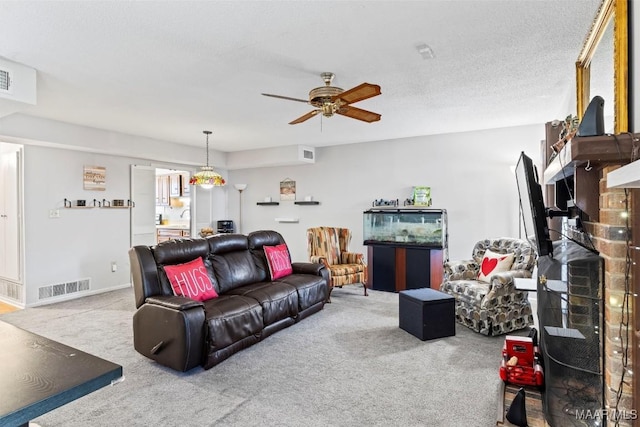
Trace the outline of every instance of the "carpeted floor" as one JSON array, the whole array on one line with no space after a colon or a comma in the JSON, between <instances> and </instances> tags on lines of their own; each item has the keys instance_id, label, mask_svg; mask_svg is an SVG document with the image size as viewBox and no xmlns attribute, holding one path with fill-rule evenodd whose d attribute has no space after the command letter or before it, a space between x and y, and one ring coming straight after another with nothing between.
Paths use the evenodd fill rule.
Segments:
<instances>
[{"instance_id":1,"label":"carpeted floor","mask_svg":"<svg viewBox=\"0 0 640 427\"><path fill-rule=\"evenodd\" d=\"M363 297L361 287L346 287L332 292L332 301L320 312L231 357L208 371L196 368L186 373L179 373L160 366L136 353L132 344L132 315L135 309L132 289L125 289L71 301L0 315L1 320L122 365L125 377L123 382L99 390L34 420L41 426L396 426L448 426L482 427L495 426L499 384L498 369L504 337L485 337L457 324L456 336L424 342L398 328L398 294L370 290L370 297Z\"/></svg>"}]
</instances>

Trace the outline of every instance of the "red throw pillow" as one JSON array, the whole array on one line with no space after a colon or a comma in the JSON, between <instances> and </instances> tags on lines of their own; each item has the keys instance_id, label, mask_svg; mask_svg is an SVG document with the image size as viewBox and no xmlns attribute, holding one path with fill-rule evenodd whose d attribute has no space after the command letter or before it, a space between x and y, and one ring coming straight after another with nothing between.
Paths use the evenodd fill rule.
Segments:
<instances>
[{"instance_id":1,"label":"red throw pillow","mask_svg":"<svg viewBox=\"0 0 640 427\"><path fill-rule=\"evenodd\" d=\"M192 261L182 264L168 266L164 266L164 270L171 284L175 296L184 296L199 301L204 301L218 297L218 295L208 275L205 267L202 258L198 257Z\"/></svg>"},{"instance_id":2,"label":"red throw pillow","mask_svg":"<svg viewBox=\"0 0 640 427\"><path fill-rule=\"evenodd\" d=\"M271 278L273 280L292 274L292 267L289 253L286 243L274 246L264 246L265 255L266 257L270 272Z\"/></svg>"},{"instance_id":3,"label":"red throw pillow","mask_svg":"<svg viewBox=\"0 0 640 427\"><path fill-rule=\"evenodd\" d=\"M478 276L478 280L489 283L492 275L501 272L509 271L513 265L514 259L514 254L512 253L501 254L486 250L480 266L480 270Z\"/></svg>"}]
</instances>

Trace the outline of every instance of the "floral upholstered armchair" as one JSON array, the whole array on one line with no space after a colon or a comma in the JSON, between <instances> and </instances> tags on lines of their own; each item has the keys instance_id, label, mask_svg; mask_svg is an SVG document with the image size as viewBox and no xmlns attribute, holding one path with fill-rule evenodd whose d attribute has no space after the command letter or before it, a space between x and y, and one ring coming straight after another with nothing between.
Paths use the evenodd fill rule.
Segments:
<instances>
[{"instance_id":1,"label":"floral upholstered armchair","mask_svg":"<svg viewBox=\"0 0 640 427\"><path fill-rule=\"evenodd\" d=\"M525 291L516 290L513 278L531 278L537 256L534 248L527 241L511 238L499 238L479 241L474 247L471 260L444 262L444 282L440 285L440 290L456 297L455 309L456 321L484 335L500 335L524 328L533 323L532 310Z\"/></svg>"},{"instance_id":2,"label":"floral upholstered armchair","mask_svg":"<svg viewBox=\"0 0 640 427\"><path fill-rule=\"evenodd\" d=\"M351 284L363 284L364 288L364 296L368 295L367 291L366 282L367 267L364 261L364 254L349 252L349 246L351 239L351 232L348 228L328 227L323 227L308 228L307 233L309 261L315 263L320 263L325 265L330 272L330 285L328 301L330 301L330 296L333 288Z\"/></svg>"}]
</instances>

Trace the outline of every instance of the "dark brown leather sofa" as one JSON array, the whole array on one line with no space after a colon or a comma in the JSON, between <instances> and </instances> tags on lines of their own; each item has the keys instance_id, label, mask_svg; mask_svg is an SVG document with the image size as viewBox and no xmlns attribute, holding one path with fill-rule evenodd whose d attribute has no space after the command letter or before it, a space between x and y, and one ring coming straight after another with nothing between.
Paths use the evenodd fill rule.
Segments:
<instances>
[{"instance_id":1,"label":"dark brown leather sofa","mask_svg":"<svg viewBox=\"0 0 640 427\"><path fill-rule=\"evenodd\" d=\"M329 272L322 264L292 263L293 274L271 281L263 246L273 246L284 243L282 236L274 231L256 231L248 235L234 234L221 234L203 238L171 240L154 246L135 246L129 250L134 291L137 310L133 317L134 347L141 354L175 370L186 371L200 365L207 370L236 353L322 309L328 297ZM203 302L175 295L162 267L191 261L197 257L203 259L209 277L219 296Z\"/></svg>"}]
</instances>

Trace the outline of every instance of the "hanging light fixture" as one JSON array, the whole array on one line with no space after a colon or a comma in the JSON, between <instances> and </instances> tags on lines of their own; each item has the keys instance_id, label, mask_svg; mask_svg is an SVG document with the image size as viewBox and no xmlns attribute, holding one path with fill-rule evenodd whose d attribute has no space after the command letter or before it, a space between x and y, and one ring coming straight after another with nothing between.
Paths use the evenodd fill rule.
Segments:
<instances>
[{"instance_id":1,"label":"hanging light fixture","mask_svg":"<svg viewBox=\"0 0 640 427\"><path fill-rule=\"evenodd\" d=\"M191 178L189 182L192 185L197 185L204 189L210 189L216 186L224 186L226 183L225 179L219 174L213 170L213 167L209 166L209 135L213 132L206 130L202 131L206 136L206 166L201 167L201 171L194 174Z\"/></svg>"}]
</instances>

